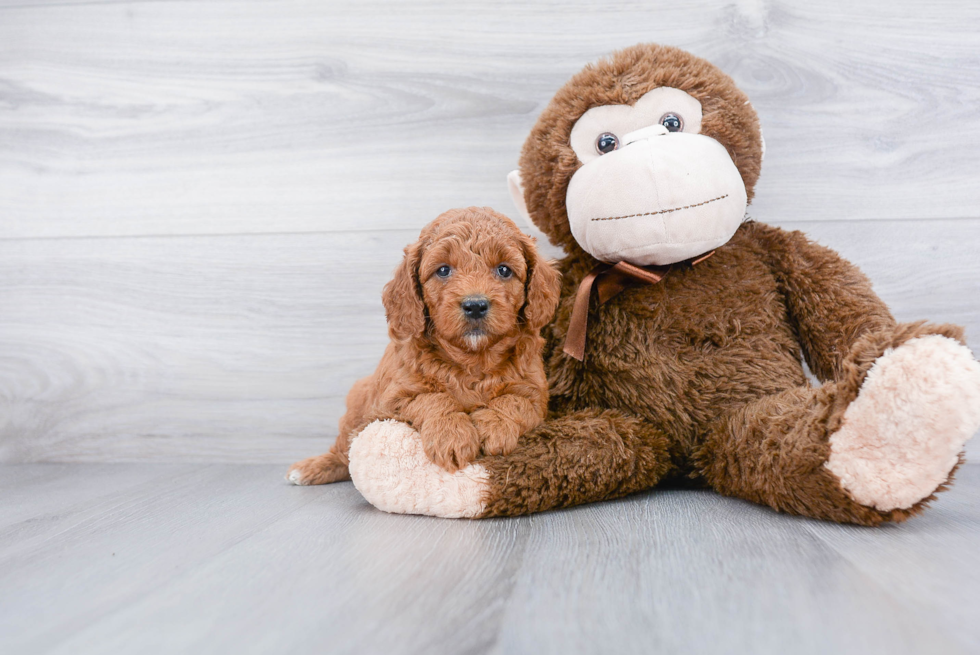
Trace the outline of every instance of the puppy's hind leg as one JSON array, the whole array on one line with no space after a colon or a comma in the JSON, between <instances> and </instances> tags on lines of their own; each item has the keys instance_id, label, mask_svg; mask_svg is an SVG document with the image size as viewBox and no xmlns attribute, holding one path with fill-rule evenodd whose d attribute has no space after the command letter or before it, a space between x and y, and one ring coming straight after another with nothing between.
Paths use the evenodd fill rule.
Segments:
<instances>
[{"instance_id":1,"label":"puppy's hind leg","mask_svg":"<svg viewBox=\"0 0 980 655\"><path fill-rule=\"evenodd\" d=\"M343 418L341 424L342 430L333 445L327 453L302 460L292 465L285 478L291 483L302 486L326 484L351 479L348 469L349 460L348 455L350 440L349 432L344 430L345 424Z\"/></svg>"},{"instance_id":2,"label":"puppy's hind leg","mask_svg":"<svg viewBox=\"0 0 980 655\"><path fill-rule=\"evenodd\" d=\"M350 445L350 435L359 433L370 421L365 419L367 409L373 401L375 389L373 376L356 381L347 396L347 412L341 417L339 434L334 444L327 453L305 459L292 465L285 478L291 483L303 486L327 484L351 479L348 469L348 453Z\"/></svg>"},{"instance_id":3,"label":"puppy's hind leg","mask_svg":"<svg viewBox=\"0 0 980 655\"><path fill-rule=\"evenodd\" d=\"M350 480L347 458L342 456L332 448L329 452L300 461L292 465L287 474L286 479L293 484L302 486L327 484L340 481Z\"/></svg>"}]
</instances>

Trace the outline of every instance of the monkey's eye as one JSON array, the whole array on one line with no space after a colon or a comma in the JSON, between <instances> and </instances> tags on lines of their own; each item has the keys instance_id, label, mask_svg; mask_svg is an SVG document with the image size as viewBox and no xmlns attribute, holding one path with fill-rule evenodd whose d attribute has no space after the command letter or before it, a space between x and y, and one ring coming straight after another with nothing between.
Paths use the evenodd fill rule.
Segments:
<instances>
[{"instance_id":1,"label":"monkey's eye","mask_svg":"<svg viewBox=\"0 0 980 655\"><path fill-rule=\"evenodd\" d=\"M673 113L667 113L661 118L660 123L670 132L680 132L683 128L683 122L680 116Z\"/></svg>"},{"instance_id":2,"label":"monkey's eye","mask_svg":"<svg viewBox=\"0 0 980 655\"><path fill-rule=\"evenodd\" d=\"M452 268L447 265L442 265L437 269L435 273L438 278L444 279L448 278L452 272Z\"/></svg>"},{"instance_id":3,"label":"monkey's eye","mask_svg":"<svg viewBox=\"0 0 980 655\"><path fill-rule=\"evenodd\" d=\"M506 264L501 264L496 267L496 272L499 277L506 280L513 276L513 271Z\"/></svg>"},{"instance_id":4,"label":"monkey's eye","mask_svg":"<svg viewBox=\"0 0 980 655\"><path fill-rule=\"evenodd\" d=\"M597 151L600 155L608 153L617 149L619 145L619 140L616 135L608 132L606 132L599 135L596 140L595 146Z\"/></svg>"}]
</instances>

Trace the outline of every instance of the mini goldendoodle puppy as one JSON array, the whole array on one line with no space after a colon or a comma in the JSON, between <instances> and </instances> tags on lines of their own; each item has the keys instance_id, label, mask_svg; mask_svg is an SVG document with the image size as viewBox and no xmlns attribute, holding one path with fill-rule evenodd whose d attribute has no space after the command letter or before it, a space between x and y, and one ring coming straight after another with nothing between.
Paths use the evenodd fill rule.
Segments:
<instances>
[{"instance_id":1,"label":"mini goldendoodle puppy","mask_svg":"<svg viewBox=\"0 0 980 655\"><path fill-rule=\"evenodd\" d=\"M316 485L349 479L348 452L351 439L372 421L390 418L408 422L418 430L429 459L451 472L466 466L481 454L507 454L514 450L521 435L541 423L547 411L548 393L542 358L541 328L550 321L556 309L560 288L559 276L550 264L540 259L532 239L524 235L511 220L487 207L448 210L423 229L417 242L405 248L405 257L382 293L391 340L375 373L356 382L347 396L347 413L341 418L339 436L328 453L295 463L286 478L297 485Z\"/></svg>"}]
</instances>

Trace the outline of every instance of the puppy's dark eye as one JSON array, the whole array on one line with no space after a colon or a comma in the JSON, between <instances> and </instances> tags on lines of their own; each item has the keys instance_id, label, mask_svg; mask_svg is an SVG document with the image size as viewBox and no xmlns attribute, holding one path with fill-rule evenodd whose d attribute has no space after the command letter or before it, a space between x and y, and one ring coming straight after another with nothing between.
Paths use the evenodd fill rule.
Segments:
<instances>
[{"instance_id":1,"label":"puppy's dark eye","mask_svg":"<svg viewBox=\"0 0 980 655\"><path fill-rule=\"evenodd\" d=\"M673 113L669 113L662 116L660 123L670 132L680 132L683 128L683 121L679 116Z\"/></svg>"},{"instance_id":2,"label":"puppy's dark eye","mask_svg":"<svg viewBox=\"0 0 980 655\"><path fill-rule=\"evenodd\" d=\"M601 154L606 154L617 149L619 144L619 138L614 134L606 132L599 135L596 140L596 150Z\"/></svg>"},{"instance_id":3,"label":"puppy's dark eye","mask_svg":"<svg viewBox=\"0 0 980 655\"><path fill-rule=\"evenodd\" d=\"M496 272L499 277L503 279L508 279L513 276L513 272L506 264L501 264L496 268Z\"/></svg>"},{"instance_id":4,"label":"puppy's dark eye","mask_svg":"<svg viewBox=\"0 0 980 655\"><path fill-rule=\"evenodd\" d=\"M435 273L437 277L444 279L449 277L452 272L452 268L447 265L442 265L437 269Z\"/></svg>"}]
</instances>

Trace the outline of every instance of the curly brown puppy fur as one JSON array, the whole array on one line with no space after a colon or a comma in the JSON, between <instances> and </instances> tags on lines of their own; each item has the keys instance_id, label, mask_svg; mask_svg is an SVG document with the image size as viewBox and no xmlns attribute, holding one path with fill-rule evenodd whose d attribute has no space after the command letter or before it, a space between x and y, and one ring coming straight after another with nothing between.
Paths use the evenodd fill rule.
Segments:
<instances>
[{"instance_id":1,"label":"curly brown puppy fur","mask_svg":"<svg viewBox=\"0 0 980 655\"><path fill-rule=\"evenodd\" d=\"M511 220L489 208L471 208L446 211L422 230L419 240L405 249L405 257L382 294L392 340L374 374L355 383L347 398L348 412L341 418L339 437L328 453L293 464L287 477L297 484L322 484L348 479L348 451L351 438L376 419L393 418L409 422L420 432L428 457L450 472L462 468L482 453L500 455L513 452L522 433L540 424L546 413L548 394L542 358L541 328L552 319L559 297L559 277L553 267L540 259L532 239L522 234Z\"/></svg>"}]
</instances>

